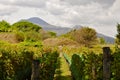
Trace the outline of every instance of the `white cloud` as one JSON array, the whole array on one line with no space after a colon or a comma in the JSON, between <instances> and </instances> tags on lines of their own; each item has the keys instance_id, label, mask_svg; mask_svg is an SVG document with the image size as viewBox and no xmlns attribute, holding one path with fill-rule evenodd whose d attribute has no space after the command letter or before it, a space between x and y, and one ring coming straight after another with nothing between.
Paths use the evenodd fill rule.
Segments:
<instances>
[{"instance_id":1,"label":"white cloud","mask_svg":"<svg viewBox=\"0 0 120 80\"><path fill-rule=\"evenodd\" d=\"M12 6L8 5L6 5L0 4L0 16L8 15L12 14L12 13L17 11L17 8L12 8Z\"/></svg>"},{"instance_id":2,"label":"white cloud","mask_svg":"<svg viewBox=\"0 0 120 80\"><path fill-rule=\"evenodd\" d=\"M54 15L61 15L65 13L65 11L66 7L64 5L56 4L51 2L47 2L46 4L46 8L48 11L49 12Z\"/></svg>"},{"instance_id":3,"label":"white cloud","mask_svg":"<svg viewBox=\"0 0 120 80\"><path fill-rule=\"evenodd\" d=\"M8 5L14 5L24 7L33 7L40 8L45 6L46 1L42 0L8 0L10 1L6 0L0 0L0 3Z\"/></svg>"},{"instance_id":4,"label":"white cloud","mask_svg":"<svg viewBox=\"0 0 120 80\"><path fill-rule=\"evenodd\" d=\"M10 18L15 17L17 19L15 20L22 18L32 17L37 16L54 25L62 26L66 26L81 25L86 25L94 28L99 32L109 35L114 36L116 33L116 27L115 27L117 22L120 22L120 4L119 6L120 0L0 0L0 15L11 15L7 18ZM19 10L18 11L18 12L15 11ZM11 22L13 20L12 18Z\"/></svg>"},{"instance_id":5,"label":"white cloud","mask_svg":"<svg viewBox=\"0 0 120 80\"><path fill-rule=\"evenodd\" d=\"M119 5L120 1L120 0L116 0L116 1L110 9L110 15L113 15L114 19L116 19L116 21L120 22L120 3Z\"/></svg>"},{"instance_id":6,"label":"white cloud","mask_svg":"<svg viewBox=\"0 0 120 80\"><path fill-rule=\"evenodd\" d=\"M83 5L92 4L90 3L94 2L98 3L102 5L102 7L106 7L104 8L111 6L115 0L60 0L74 6L77 5Z\"/></svg>"}]
</instances>

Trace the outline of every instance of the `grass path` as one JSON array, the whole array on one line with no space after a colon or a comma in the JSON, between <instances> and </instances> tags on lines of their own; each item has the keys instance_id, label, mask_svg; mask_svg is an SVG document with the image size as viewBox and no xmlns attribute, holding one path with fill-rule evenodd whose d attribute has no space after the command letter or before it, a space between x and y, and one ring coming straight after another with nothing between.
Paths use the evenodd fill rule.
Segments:
<instances>
[{"instance_id":1,"label":"grass path","mask_svg":"<svg viewBox=\"0 0 120 80\"><path fill-rule=\"evenodd\" d=\"M71 73L69 69L69 66L66 61L61 52L58 62L59 65L56 71L55 77L54 80L72 80Z\"/></svg>"}]
</instances>

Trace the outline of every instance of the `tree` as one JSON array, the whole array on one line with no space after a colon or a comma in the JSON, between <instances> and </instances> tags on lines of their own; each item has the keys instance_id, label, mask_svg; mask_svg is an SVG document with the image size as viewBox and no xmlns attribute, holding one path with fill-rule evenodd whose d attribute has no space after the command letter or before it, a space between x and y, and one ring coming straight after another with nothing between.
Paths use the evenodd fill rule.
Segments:
<instances>
[{"instance_id":1,"label":"tree","mask_svg":"<svg viewBox=\"0 0 120 80\"><path fill-rule=\"evenodd\" d=\"M120 44L120 24L117 24L117 30L116 41L117 44Z\"/></svg>"},{"instance_id":2,"label":"tree","mask_svg":"<svg viewBox=\"0 0 120 80\"><path fill-rule=\"evenodd\" d=\"M7 32L11 31L11 25L7 22L3 20L1 21L0 22L0 32Z\"/></svg>"},{"instance_id":3,"label":"tree","mask_svg":"<svg viewBox=\"0 0 120 80\"><path fill-rule=\"evenodd\" d=\"M52 37L56 37L57 36L55 32L49 31L48 30L48 34L52 35L50 36Z\"/></svg>"},{"instance_id":4,"label":"tree","mask_svg":"<svg viewBox=\"0 0 120 80\"><path fill-rule=\"evenodd\" d=\"M103 37L99 37L101 38L98 38L98 42L101 44L105 44L106 42L104 38Z\"/></svg>"},{"instance_id":5,"label":"tree","mask_svg":"<svg viewBox=\"0 0 120 80\"><path fill-rule=\"evenodd\" d=\"M74 35L74 39L79 43L87 47L91 47L91 45L95 43L97 38L96 33L97 32L93 29L88 27L83 27L75 31Z\"/></svg>"},{"instance_id":6,"label":"tree","mask_svg":"<svg viewBox=\"0 0 120 80\"><path fill-rule=\"evenodd\" d=\"M66 38L70 39L75 40L74 37L76 30L75 28L74 30L72 30L67 33L61 35L60 37Z\"/></svg>"},{"instance_id":7,"label":"tree","mask_svg":"<svg viewBox=\"0 0 120 80\"><path fill-rule=\"evenodd\" d=\"M24 32L29 31L33 31L37 32L42 28L40 26L27 21L21 21L14 23L12 26L13 29L19 31Z\"/></svg>"}]
</instances>

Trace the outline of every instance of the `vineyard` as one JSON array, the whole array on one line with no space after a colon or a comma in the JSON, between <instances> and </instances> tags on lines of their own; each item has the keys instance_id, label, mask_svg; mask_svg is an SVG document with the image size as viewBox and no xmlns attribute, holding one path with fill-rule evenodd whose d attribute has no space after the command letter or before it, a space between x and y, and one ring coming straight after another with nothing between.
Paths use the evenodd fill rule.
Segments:
<instances>
[{"instance_id":1,"label":"vineyard","mask_svg":"<svg viewBox=\"0 0 120 80\"><path fill-rule=\"evenodd\" d=\"M31 80L32 71L32 64L34 60L38 60L39 66L40 67L36 70L39 72L37 76L40 76L36 78L34 75L32 78L33 78L32 80L37 80L35 79L44 80L53 80L55 71L57 64L56 65L58 55L57 51L51 51L51 49L47 48L46 49L41 46L42 47L27 46L22 44L18 44L16 45L4 43L0 43L0 48L1 46L0 51L0 80Z\"/></svg>"},{"instance_id":2,"label":"vineyard","mask_svg":"<svg viewBox=\"0 0 120 80\"><path fill-rule=\"evenodd\" d=\"M1 42L0 45L0 79L3 80L37 80L35 79L44 80L53 80L54 78L55 72L58 67L59 64L63 64L61 63L59 63L59 53L61 53L62 52L58 51L58 48L43 47L42 45L33 43L33 45L29 45L28 47L28 43L10 44L5 42ZM99 53L89 52L90 53L84 52L86 53L80 53L69 55L69 53L62 53L64 57L68 64L73 80L103 80L105 73L104 75L103 65L104 67L103 62L104 58L103 53ZM114 52L110 50L108 53L110 53L110 57L108 56L109 59L107 65L110 61L110 79L114 80L118 80L120 79L119 74L120 66L119 61L120 63L120 49L117 47L116 46ZM37 72L34 72L35 71Z\"/></svg>"},{"instance_id":3,"label":"vineyard","mask_svg":"<svg viewBox=\"0 0 120 80\"><path fill-rule=\"evenodd\" d=\"M73 77L73 80L104 80L102 79L107 80L119 80L120 78L119 76L120 72L119 74L120 66L119 62L120 60L120 50L117 46L115 49L115 51L113 54L109 49L107 53L103 53L105 52L97 54L93 52L87 53L81 53L73 54L71 57L69 56L65 53L64 52L64 57L68 63ZM106 55L107 54L108 54L110 55ZM106 60L106 64L105 62ZM112 54L110 54L109 53L110 53Z\"/></svg>"},{"instance_id":4,"label":"vineyard","mask_svg":"<svg viewBox=\"0 0 120 80\"><path fill-rule=\"evenodd\" d=\"M22 21L15 23L11 25L5 21L1 21L0 24L0 80L120 80L120 75L119 77L120 71L120 50L118 44L119 46L119 34L117 40L116 38L117 44L118 45L106 43L105 42L102 38L97 38L95 30L88 27L85 27L77 30L73 30L65 34L58 36L53 32L43 30L41 26L26 21ZM105 47L108 46L110 47Z\"/></svg>"}]
</instances>

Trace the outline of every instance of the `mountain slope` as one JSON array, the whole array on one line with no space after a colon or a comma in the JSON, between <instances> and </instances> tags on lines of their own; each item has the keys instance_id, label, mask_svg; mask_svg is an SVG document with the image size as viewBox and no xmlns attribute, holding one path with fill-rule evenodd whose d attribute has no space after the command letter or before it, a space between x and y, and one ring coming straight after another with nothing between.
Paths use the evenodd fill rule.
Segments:
<instances>
[{"instance_id":1,"label":"mountain slope","mask_svg":"<svg viewBox=\"0 0 120 80\"><path fill-rule=\"evenodd\" d=\"M97 37L101 38L101 37L105 39L106 43L112 43L113 44L115 40L114 38L104 35L100 33L99 34L98 32Z\"/></svg>"},{"instance_id":2,"label":"mountain slope","mask_svg":"<svg viewBox=\"0 0 120 80\"><path fill-rule=\"evenodd\" d=\"M36 17L31 17L33 18L26 19L31 22L39 25L43 27L42 28L48 31L52 31L57 33L59 35L64 33L68 33L66 32L70 31L70 28L57 26L53 25L50 24L41 19Z\"/></svg>"},{"instance_id":3,"label":"mountain slope","mask_svg":"<svg viewBox=\"0 0 120 80\"><path fill-rule=\"evenodd\" d=\"M37 17L34 17L27 19L28 21L41 25L50 25L48 23L41 19Z\"/></svg>"},{"instance_id":4,"label":"mountain slope","mask_svg":"<svg viewBox=\"0 0 120 80\"><path fill-rule=\"evenodd\" d=\"M70 30L77 29L81 28L83 26L79 25L76 25L72 28L63 27L52 25L41 19L37 17L31 17L33 18L26 19L26 20L39 25L43 27L42 28L48 31L52 31L57 33L57 35L64 34L70 31ZM103 37L107 43L114 43L114 38L108 36L98 33L97 34L98 37Z\"/></svg>"}]
</instances>

